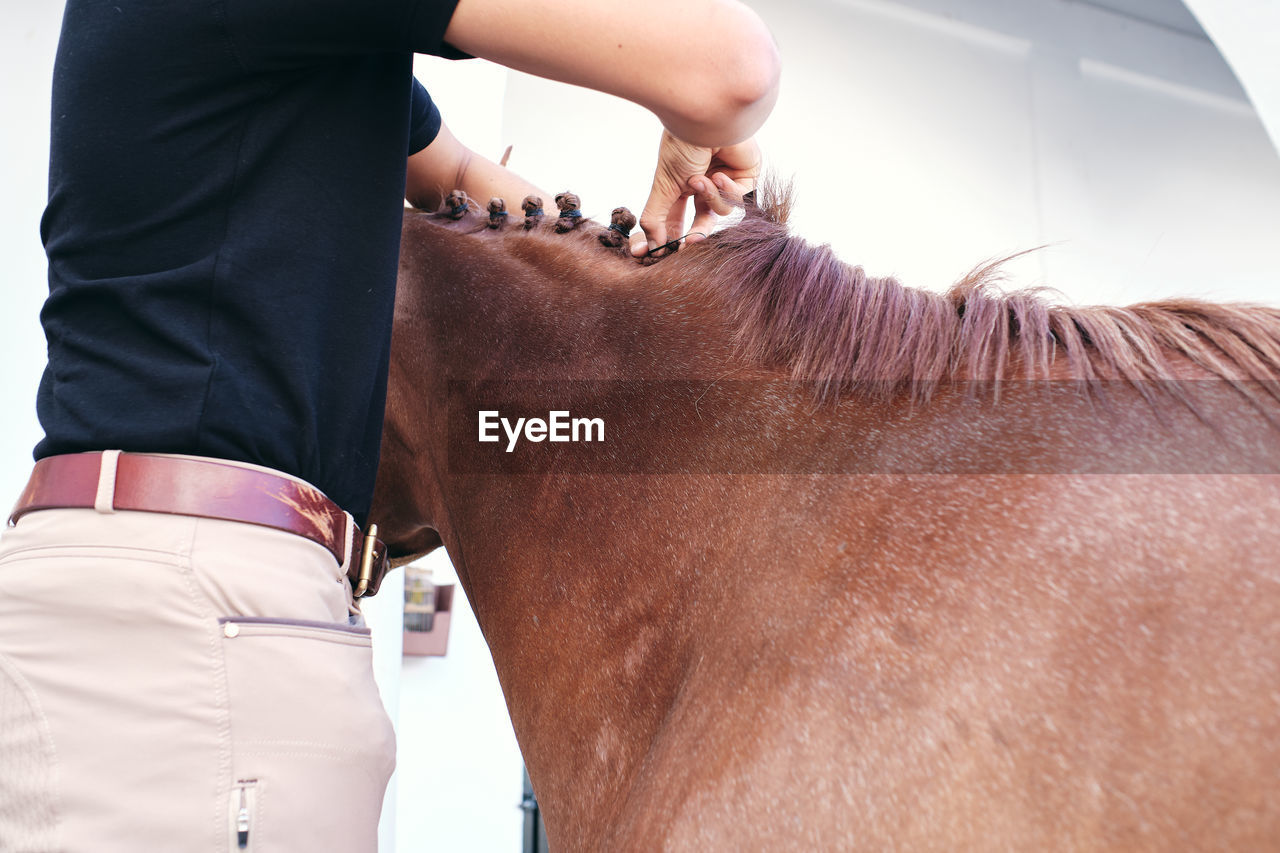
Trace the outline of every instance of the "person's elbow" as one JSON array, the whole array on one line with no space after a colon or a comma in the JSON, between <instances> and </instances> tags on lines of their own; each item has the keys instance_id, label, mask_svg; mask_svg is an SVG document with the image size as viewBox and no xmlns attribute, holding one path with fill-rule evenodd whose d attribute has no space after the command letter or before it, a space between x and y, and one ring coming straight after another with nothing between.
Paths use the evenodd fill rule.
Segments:
<instances>
[{"instance_id":1,"label":"person's elbow","mask_svg":"<svg viewBox=\"0 0 1280 853\"><path fill-rule=\"evenodd\" d=\"M743 23L738 34L738 49L732 55L726 75L726 89L724 96L734 108L740 111L749 111L761 108L771 109L777 97L781 74L781 58L774 38L762 21L752 13Z\"/></svg>"},{"instance_id":2,"label":"person's elbow","mask_svg":"<svg viewBox=\"0 0 1280 853\"><path fill-rule=\"evenodd\" d=\"M739 116L738 120L743 127L750 126L750 131L739 131L744 138L755 132L771 112L778 96L781 73L781 63L776 44L765 30L764 37L758 41L756 48L751 54L741 56L728 73L720 95L721 107L726 114Z\"/></svg>"},{"instance_id":3,"label":"person's elbow","mask_svg":"<svg viewBox=\"0 0 1280 853\"><path fill-rule=\"evenodd\" d=\"M777 100L781 73L781 58L772 36L758 16L748 12L726 33L721 31L716 40L722 50L709 52L701 74L686 77L687 84L677 89L677 102L667 126L678 136L691 143L713 147L736 143L753 135L765 121Z\"/></svg>"}]
</instances>

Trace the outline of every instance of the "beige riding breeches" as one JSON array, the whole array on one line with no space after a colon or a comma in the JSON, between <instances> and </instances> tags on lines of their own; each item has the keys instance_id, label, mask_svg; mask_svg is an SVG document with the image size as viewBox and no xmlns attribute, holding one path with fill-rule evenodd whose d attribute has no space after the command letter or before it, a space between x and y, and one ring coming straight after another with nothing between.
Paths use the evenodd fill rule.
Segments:
<instances>
[{"instance_id":1,"label":"beige riding breeches","mask_svg":"<svg viewBox=\"0 0 1280 853\"><path fill-rule=\"evenodd\" d=\"M345 570L324 547L299 536L255 525L152 513L57 509L29 513L0 537L0 851L7 853L108 853L112 851L343 851L376 851L376 830L383 794L394 764L394 735L373 681L369 635L353 605Z\"/></svg>"}]
</instances>

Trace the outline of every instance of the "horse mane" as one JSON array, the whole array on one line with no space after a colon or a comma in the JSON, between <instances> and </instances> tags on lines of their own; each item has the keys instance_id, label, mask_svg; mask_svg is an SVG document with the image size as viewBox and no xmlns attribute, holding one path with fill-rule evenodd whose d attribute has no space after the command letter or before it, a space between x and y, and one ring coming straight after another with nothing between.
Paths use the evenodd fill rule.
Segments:
<instances>
[{"instance_id":1,"label":"horse mane","mask_svg":"<svg viewBox=\"0 0 1280 853\"><path fill-rule=\"evenodd\" d=\"M737 346L747 361L788 372L792 379L813 384L819 398L858 392L883 398L906 389L915 399L926 400L940 383L959 380L980 384L1016 379L1045 379L1063 374L1078 382L1119 379L1134 384L1147 396L1146 385L1180 378L1174 362L1186 359L1211 376L1229 381L1257 403L1259 395L1280 399L1280 309L1261 305L1215 303L1193 299L1174 299L1126 306L1071 306L1050 302L1050 288L1000 289L1000 265L1021 253L980 265L944 293L906 287L892 277L877 278L840 260L828 245L815 246L791 234L787 223L793 200L791 186L765 180L740 222L657 263L661 271L698 284L729 312ZM625 249L603 249L596 239L605 226L587 219L571 234L554 234L552 215L530 233L514 226L492 231L474 212L456 223L437 213L427 215L440 224L492 240L519 233L572 251L567 257L583 264L635 264ZM670 288L657 287L654 298L673 298Z\"/></svg>"},{"instance_id":2,"label":"horse mane","mask_svg":"<svg viewBox=\"0 0 1280 853\"><path fill-rule=\"evenodd\" d=\"M1253 397L1252 385L1262 381L1268 395L1280 398L1280 309L1250 304L1219 304L1187 298L1122 306L1077 307L1050 303L1046 287L1003 292L998 285L1001 265L1015 255L981 265L943 293L905 287L892 277L876 278L839 260L828 245L814 246L788 232L787 219L793 202L790 188L767 183L741 223L711 236L704 245L710 250L689 258L714 285L727 291L740 348L749 359L787 369L793 379L818 383L820 395L847 389L886 395L907 386L916 398L926 398L939 382L958 379L987 383L1010 379L1044 379L1061 358L1071 380L1121 379L1138 385L1177 378L1170 356L1182 356L1212 375L1229 381Z\"/></svg>"}]
</instances>

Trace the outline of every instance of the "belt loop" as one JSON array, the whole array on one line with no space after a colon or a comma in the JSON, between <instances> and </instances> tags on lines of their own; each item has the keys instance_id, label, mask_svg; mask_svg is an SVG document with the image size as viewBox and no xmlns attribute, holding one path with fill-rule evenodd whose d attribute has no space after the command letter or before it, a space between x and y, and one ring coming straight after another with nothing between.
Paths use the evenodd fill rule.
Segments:
<instances>
[{"instance_id":1,"label":"belt loop","mask_svg":"<svg viewBox=\"0 0 1280 853\"><path fill-rule=\"evenodd\" d=\"M358 555L353 555L354 541L354 536L356 529L353 516L349 513L344 511L343 514L346 520L346 530L344 554L344 559L341 566L341 570L344 575L350 571L353 559Z\"/></svg>"},{"instance_id":2,"label":"belt loop","mask_svg":"<svg viewBox=\"0 0 1280 853\"><path fill-rule=\"evenodd\" d=\"M101 453L100 467L98 484L94 506L95 512L107 514L114 513L114 500L116 484L118 462L121 450L106 450Z\"/></svg>"}]
</instances>

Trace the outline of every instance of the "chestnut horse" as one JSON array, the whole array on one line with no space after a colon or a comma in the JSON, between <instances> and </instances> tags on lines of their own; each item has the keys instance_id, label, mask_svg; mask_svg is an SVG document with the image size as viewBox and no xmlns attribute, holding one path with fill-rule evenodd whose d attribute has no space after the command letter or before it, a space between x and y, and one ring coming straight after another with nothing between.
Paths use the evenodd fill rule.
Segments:
<instances>
[{"instance_id":1,"label":"chestnut horse","mask_svg":"<svg viewBox=\"0 0 1280 853\"><path fill-rule=\"evenodd\" d=\"M787 232L785 197L750 205L743 222L647 267L601 245L590 230L488 228L484 215L406 214L385 435L373 519L402 559L445 545L489 645L554 850L1277 849L1280 825L1280 310L1180 301L1115 308L1060 308L1029 292L999 293L983 269L942 296L871 277ZM556 410L602 421L603 440L551 442ZM480 441L483 411L490 415L491 441Z\"/></svg>"}]
</instances>

